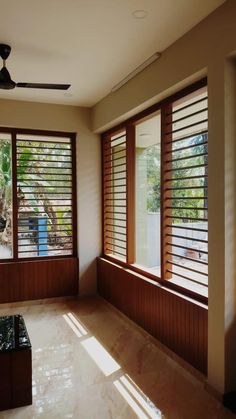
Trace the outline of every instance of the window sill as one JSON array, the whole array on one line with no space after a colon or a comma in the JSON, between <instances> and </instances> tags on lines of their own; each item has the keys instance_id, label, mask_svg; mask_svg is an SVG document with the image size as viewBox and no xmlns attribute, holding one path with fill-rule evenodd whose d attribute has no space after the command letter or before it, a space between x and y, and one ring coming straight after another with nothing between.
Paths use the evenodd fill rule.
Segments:
<instances>
[{"instance_id":1,"label":"window sill","mask_svg":"<svg viewBox=\"0 0 236 419\"><path fill-rule=\"evenodd\" d=\"M204 298L207 302L208 298L208 288L202 285L195 283L191 283L183 278L173 278L167 281L169 284L173 284L173 286L175 286L184 291L185 290L189 290L187 291L192 292L197 295L201 297L199 298Z\"/></svg>"},{"instance_id":2,"label":"window sill","mask_svg":"<svg viewBox=\"0 0 236 419\"><path fill-rule=\"evenodd\" d=\"M0 265L3 264L21 263L28 262L35 262L46 261L57 260L74 258L78 258L78 256L72 255L59 255L55 256L47 256L22 258L14 259L15 258L9 259L0 259Z\"/></svg>"},{"instance_id":3,"label":"window sill","mask_svg":"<svg viewBox=\"0 0 236 419\"><path fill-rule=\"evenodd\" d=\"M208 289L200 284L191 283L183 278L174 278L167 280L162 280L161 278L154 274L145 270L140 266L134 264L130 265L116 258L106 255L102 255L103 259L110 261L117 265L140 275L144 279L148 279L153 281L168 289L170 289L177 292L183 296L189 297L194 300L201 302L199 303L208 304Z\"/></svg>"}]
</instances>

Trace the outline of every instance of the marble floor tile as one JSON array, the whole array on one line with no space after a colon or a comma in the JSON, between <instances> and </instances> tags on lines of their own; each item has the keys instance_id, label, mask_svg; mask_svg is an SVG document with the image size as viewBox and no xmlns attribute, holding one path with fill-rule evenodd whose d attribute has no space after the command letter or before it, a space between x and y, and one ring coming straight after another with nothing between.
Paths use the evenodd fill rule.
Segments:
<instances>
[{"instance_id":1,"label":"marble floor tile","mask_svg":"<svg viewBox=\"0 0 236 419\"><path fill-rule=\"evenodd\" d=\"M5 419L13 418L22 419L44 418L49 419L71 418L86 419L130 419L137 418L148 419L152 418L173 419L231 419L236 418L231 412L227 410L204 389L204 382L196 375L187 370L165 351L158 342L98 297L78 300L68 300L50 303L26 304L0 307L0 315L21 313L24 317L32 344L33 364L33 405L7 411L0 412L0 418Z\"/></svg>"}]
</instances>

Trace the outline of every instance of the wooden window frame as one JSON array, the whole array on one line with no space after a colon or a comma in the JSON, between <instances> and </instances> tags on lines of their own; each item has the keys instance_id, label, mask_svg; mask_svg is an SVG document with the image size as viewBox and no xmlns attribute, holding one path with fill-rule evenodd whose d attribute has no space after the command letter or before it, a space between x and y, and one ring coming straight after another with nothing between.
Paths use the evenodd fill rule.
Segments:
<instances>
[{"instance_id":1,"label":"wooden window frame","mask_svg":"<svg viewBox=\"0 0 236 419\"><path fill-rule=\"evenodd\" d=\"M103 197L102 204L102 211L103 215L102 219L103 227L102 229L103 233L103 254L110 256L106 253L117 255L124 257L126 262L128 261L128 214L127 210L128 198L129 195L128 190L128 184L127 180L128 170L127 154L128 154L126 137L127 139L127 129L125 128L115 132L111 135L107 135L103 136L102 147L102 192ZM126 224L126 228L124 232L119 234L125 236L122 240L126 245L126 250L125 254L119 253L119 245L112 244L107 242L108 238L112 241L115 239L113 235L113 228L109 226L109 231L107 228L106 220L110 218L113 222L117 220L115 220L113 210L110 209L109 212L112 216L108 218L107 215L107 208L114 208L108 201L110 202L110 197L108 198L105 196L113 194L107 191L106 193L107 189L112 189L112 184L115 179L113 179L113 170L116 165L113 167L113 162L117 159L113 159L111 149L112 151L112 147L111 143L116 141L116 136L118 140L124 137L125 141L123 142L125 145L125 156L119 157L118 155L118 159L125 157L125 163L123 164L126 168L121 170L121 177L125 174L126 184L126 194L124 199L125 203L126 213L125 211L126 216L124 220ZM110 249L106 246L118 247L118 251ZM111 186L105 186L106 183L111 183ZM122 151L115 151L116 154ZM107 234L109 232L110 236L108 237ZM108 155L110 150L110 156Z\"/></svg>"},{"instance_id":2,"label":"wooden window frame","mask_svg":"<svg viewBox=\"0 0 236 419\"><path fill-rule=\"evenodd\" d=\"M0 133L11 134L12 163L12 205L13 209L12 214L12 226L13 254L12 258L0 259L0 264L4 263L19 262L35 261L57 259L62 259L74 257L78 257L77 248L77 196L76 173L76 133L70 132L52 131L44 130L24 129L20 128L0 127ZM17 226L18 222L17 197L17 156L16 152L17 142L17 135L26 135L51 137L68 138L70 139L72 164L72 209L72 253L69 255L55 255L28 257L18 257L18 238L17 236L18 230Z\"/></svg>"},{"instance_id":3,"label":"wooden window frame","mask_svg":"<svg viewBox=\"0 0 236 419\"><path fill-rule=\"evenodd\" d=\"M163 123L164 120L163 115L172 105L176 101L202 88L207 87L207 77L206 77L190 85L139 113L120 124L108 130L101 135L101 143L103 139L114 135L121 130L126 131L127 151L127 257L125 262L121 261L115 257L110 255L106 255L104 251L104 203L103 201L102 220L103 247L102 256L106 259L154 281L165 287L181 293L182 294L206 304L209 301L207 297L198 293L191 289L186 288L176 284L170 280L164 278L164 262L165 258L164 239L164 207L163 205L165 193L164 186L164 169L165 161L164 156L165 148L163 132L161 132L161 275L159 277L133 265L135 256L135 151L135 124L141 120L159 111L161 112L161 131L163 131ZM102 193L104 198L104 186L102 181ZM102 162L102 171L103 169L103 160Z\"/></svg>"}]
</instances>

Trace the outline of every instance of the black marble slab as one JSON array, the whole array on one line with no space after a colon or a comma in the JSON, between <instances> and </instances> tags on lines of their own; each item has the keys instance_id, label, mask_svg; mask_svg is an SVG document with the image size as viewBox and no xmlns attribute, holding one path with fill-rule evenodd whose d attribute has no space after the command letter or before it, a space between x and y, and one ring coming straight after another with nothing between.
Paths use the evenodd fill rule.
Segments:
<instances>
[{"instance_id":1,"label":"black marble slab","mask_svg":"<svg viewBox=\"0 0 236 419\"><path fill-rule=\"evenodd\" d=\"M19 351L24 349L31 348L31 343L27 331L24 320L22 315L15 315L9 316L0 317L0 353L2 352Z\"/></svg>"}]
</instances>

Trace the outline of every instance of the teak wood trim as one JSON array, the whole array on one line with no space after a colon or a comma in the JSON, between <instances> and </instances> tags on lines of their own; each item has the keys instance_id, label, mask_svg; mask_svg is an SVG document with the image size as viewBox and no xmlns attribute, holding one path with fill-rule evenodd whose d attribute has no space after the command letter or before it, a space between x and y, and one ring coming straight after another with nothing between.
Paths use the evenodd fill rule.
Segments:
<instances>
[{"instance_id":1,"label":"teak wood trim","mask_svg":"<svg viewBox=\"0 0 236 419\"><path fill-rule=\"evenodd\" d=\"M33 129L22 128L12 127L0 127L0 132L4 133L8 133L12 134L12 133L24 135L24 134L29 135L40 135L56 137L63 137L70 138L76 134L72 132L62 131L43 130Z\"/></svg>"},{"instance_id":2,"label":"teak wood trim","mask_svg":"<svg viewBox=\"0 0 236 419\"><path fill-rule=\"evenodd\" d=\"M134 265L130 264L129 264L118 259L114 256L106 255L101 256L108 261L116 264L124 268L129 271L134 272L159 284L164 287L174 291L179 292L184 296L191 298L194 300L204 304L208 304L208 298L203 295L196 292L193 289L187 288L175 283L174 281L161 279L161 278L142 269Z\"/></svg>"},{"instance_id":3,"label":"teak wood trim","mask_svg":"<svg viewBox=\"0 0 236 419\"><path fill-rule=\"evenodd\" d=\"M126 161L127 167L127 209L126 214L127 236L127 263L131 264L135 262L135 128L133 124L129 124L127 127L127 163Z\"/></svg>"},{"instance_id":4,"label":"teak wood trim","mask_svg":"<svg viewBox=\"0 0 236 419\"><path fill-rule=\"evenodd\" d=\"M10 262L0 264L0 303L8 303L20 301L67 296L72 295L78 295L78 257L68 257L36 259L30 261L28 260L8 261Z\"/></svg>"},{"instance_id":5,"label":"teak wood trim","mask_svg":"<svg viewBox=\"0 0 236 419\"><path fill-rule=\"evenodd\" d=\"M114 223L116 210L109 204L113 201L115 194L123 194L126 198L119 198L120 201L124 201L124 205L126 208L126 218L127 216L127 188L128 190L127 182L127 131L123 125L122 128L109 135L102 135L101 140L102 166L102 240L103 254L113 254L115 259L115 254L123 256L127 262L127 218L123 220L116 218L117 221L126 221L126 227L118 225L116 226L125 230L116 234L125 236L125 240L122 241L126 243L126 255L115 249L121 247L118 245L109 243L107 242L114 239L110 237L111 240L107 240L106 232L108 232L107 227L108 225L110 235L112 236L115 227ZM122 163L120 166L125 166L126 168L121 170L121 172L126 182L126 191L114 191L114 188L122 187L122 185L113 185L113 174L119 174L119 171L114 172L112 171L114 158L112 160L112 142L124 137L126 139L121 143L126 147L121 151L125 151L125 155L121 159L125 158L125 163ZM110 218L107 217L107 206L109 206L109 210ZM104 185L110 182L111 186L106 186ZM119 164L114 166L119 167ZM120 133L121 135L117 137Z\"/></svg>"},{"instance_id":6,"label":"teak wood trim","mask_svg":"<svg viewBox=\"0 0 236 419\"><path fill-rule=\"evenodd\" d=\"M17 187L17 179L16 158L17 157L16 150L16 133L14 132L12 133L11 134L11 148L12 156L11 154L12 160L12 227L13 249L13 260L17 261L18 257L18 208Z\"/></svg>"},{"instance_id":7,"label":"teak wood trim","mask_svg":"<svg viewBox=\"0 0 236 419\"><path fill-rule=\"evenodd\" d=\"M102 254L105 254L105 224L104 220L105 216L105 212L104 195L104 149L105 135L102 135L100 138L101 149L101 154L102 172L102 205L101 212L102 230Z\"/></svg>"},{"instance_id":8,"label":"teak wood trim","mask_svg":"<svg viewBox=\"0 0 236 419\"><path fill-rule=\"evenodd\" d=\"M77 190L76 163L77 158L76 151L77 151L76 146L76 134L71 134L70 137L71 146L72 160L72 226L71 224L72 229L73 249L73 256L76 257L78 253L77 248L78 244L77 229Z\"/></svg>"},{"instance_id":9,"label":"teak wood trim","mask_svg":"<svg viewBox=\"0 0 236 419\"><path fill-rule=\"evenodd\" d=\"M61 258L65 259L73 257L77 257L77 203L76 180L76 133L68 132L54 131L40 130L4 127L0 127L0 133L7 133L11 135L12 170L12 208L13 206L12 215L13 227L12 231L13 245L13 257L8 259L0 259L0 264L4 264L12 262L37 261L41 260L53 259L57 260ZM19 258L18 255L19 252L18 247L18 210L17 187L17 134L26 135L54 137L66 138L70 139L70 143L66 144L71 144L72 160L71 176L72 200L72 221L71 225L72 229L73 245L73 254L69 255L34 257Z\"/></svg>"},{"instance_id":10,"label":"teak wood trim","mask_svg":"<svg viewBox=\"0 0 236 419\"><path fill-rule=\"evenodd\" d=\"M129 269L124 269L116 263L112 263L102 258L98 258L98 293L112 304L169 348L205 374L207 373L207 331L208 313L207 306L185 297L178 292L174 292L151 281L144 280Z\"/></svg>"},{"instance_id":11,"label":"teak wood trim","mask_svg":"<svg viewBox=\"0 0 236 419\"><path fill-rule=\"evenodd\" d=\"M172 270L172 264L168 260L167 252L172 250L171 244L172 240L172 227L166 225L166 220L167 214L171 216L172 210L167 208L170 204L167 198L168 194L167 193L166 186L168 183L168 174L167 170L171 170L172 163L168 161L168 155L172 149L171 139L172 141L172 134L170 133L167 134L167 130L168 124L172 123L172 103L166 105L161 108L161 278L164 280L170 279L172 277L168 270ZM167 234L170 235L167 244Z\"/></svg>"},{"instance_id":12,"label":"teak wood trim","mask_svg":"<svg viewBox=\"0 0 236 419\"><path fill-rule=\"evenodd\" d=\"M104 249L104 253L106 253L108 249L107 246L107 242L105 232L107 223L106 218L106 194L107 196L105 185L104 187L105 182L105 178L106 180L107 181L111 181L112 183L112 174L111 170L112 166L112 161L108 162L107 164L106 158L107 150L111 155L111 141L110 137L105 137L103 144L102 151L103 149L103 183L103 203L104 207L103 216L104 230L103 243ZM113 207L111 212L112 216L111 218L113 221L114 214L114 210ZM112 226L110 228L112 234L114 230ZM115 246L111 245L112 249L113 253L114 247ZM107 173L104 171L107 170ZM106 174L106 178L105 177L105 173Z\"/></svg>"},{"instance_id":13,"label":"teak wood trim","mask_svg":"<svg viewBox=\"0 0 236 419\"><path fill-rule=\"evenodd\" d=\"M168 179L168 170L166 170L167 163L170 167L169 171L171 171L172 162L167 162L168 156L172 150L172 133L167 133L167 128L172 122L172 112L173 102L177 101L202 88L207 86L207 77L198 81L142 111L118 125L108 130L102 134L102 140L118 134L126 129L129 137L133 139L127 147L127 184L128 188L127 197L127 203L129 216L127 220L127 258L126 263L121 261L114 256L106 255L107 259L117 263L125 267L141 274L162 284L204 303L207 303L208 298L190 289L183 287L172 282L171 268L172 264L167 259L167 252L172 248L171 244L172 240L168 238L168 244L165 236L166 232L171 234L172 226L166 222L165 216L170 216L172 209L165 201L165 196L166 192L164 188L165 184L172 181ZM135 258L135 159L134 155L135 147L135 124L141 120L153 114L158 111L161 111L161 141L161 210L161 278L137 267L133 265ZM104 207L103 209L103 243L104 241ZM133 152L133 158L130 156L132 147L134 147ZM128 167L134 172L131 176ZM104 162L101 166L104 174ZM104 180L102 183L104 197ZM104 246L103 248L103 255L105 255Z\"/></svg>"}]
</instances>

